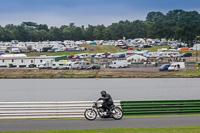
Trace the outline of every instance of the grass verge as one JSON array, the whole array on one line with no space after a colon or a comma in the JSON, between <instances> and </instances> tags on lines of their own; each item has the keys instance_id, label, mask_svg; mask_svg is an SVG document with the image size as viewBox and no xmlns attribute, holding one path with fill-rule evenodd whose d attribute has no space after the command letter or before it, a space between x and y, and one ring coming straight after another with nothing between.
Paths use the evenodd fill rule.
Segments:
<instances>
[{"instance_id":1,"label":"grass verge","mask_svg":"<svg viewBox=\"0 0 200 133\"><path fill-rule=\"evenodd\" d=\"M16 131L0 132L1 133L200 133L200 126L187 126L183 127L161 127L143 128L121 128L103 129L87 129L69 130L60 130L38 131Z\"/></svg>"},{"instance_id":2,"label":"grass verge","mask_svg":"<svg viewBox=\"0 0 200 133\"><path fill-rule=\"evenodd\" d=\"M193 69L185 71L171 72L151 72L144 72L126 71L120 71L100 70L101 71L93 70L88 71L84 70L45 70L32 69L28 70L22 69L2 69L0 72L0 78L199 78L200 76L200 70Z\"/></svg>"}]
</instances>

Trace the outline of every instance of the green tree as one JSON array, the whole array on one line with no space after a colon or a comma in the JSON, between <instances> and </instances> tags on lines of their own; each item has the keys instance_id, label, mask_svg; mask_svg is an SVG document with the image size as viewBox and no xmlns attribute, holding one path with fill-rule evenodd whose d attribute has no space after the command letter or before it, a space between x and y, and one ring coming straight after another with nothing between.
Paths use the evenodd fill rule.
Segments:
<instances>
[{"instance_id":1,"label":"green tree","mask_svg":"<svg viewBox=\"0 0 200 133\"><path fill-rule=\"evenodd\" d=\"M94 39L97 40L102 40L103 38L103 32L105 28L105 26L103 25L99 25L95 27L93 33Z\"/></svg>"},{"instance_id":2,"label":"green tree","mask_svg":"<svg viewBox=\"0 0 200 133\"><path fill-rule=\"evenodd\" d=\"M61 27L63 35L63 40L70 40L71 38L71 34L70 30L68 26L63 26Z\"/></svg>"},{"instance_id":3,"label":"green tree","mask_svg":"<svg viewBox=\"0 0 200 133\"><path fill-rule=\"evenodd\" d=\"M45 24L42 24L38 25L38 30L43 30L48 31L49 30L47 25Z\"/></svg>"},{"instance_id":4,"label":"green tree","mask_svg":"<svg viewBox=\"0 0 200 133\"><path fill-rule=\"evenodd\" d=\"M159 12L150 12L147 14L146 21L153 22L157 21L158 19L163 17L165 15L163 13Z\"/></svg>"},{"instance_id":5,"label":"green tree","mask_svg":"<svg viewBox=\"0 0 200 133\"><path fill-rule=\"evenodd\" d=\"M83 29L80 27L76 27L73 32L73 40L78 41L79 40L83 40L84 36L83 35Z\"/></svg>"},{"instance_id":6,"label":"green tree","mask_svg":"<svg viewBox=\"0 0 200 133\"><path fill-rule=\"evenodd\" d=\"M49 40L54 41L61 41L63 39L62 36L62 30L61 32L60 28L55 27L51 27L49 31L49 38L50 36Z\"/></svg>"},{"instance_id":7,"label":"green tree","mask_svg":"<svg viewBox=\"0 0 200 133\"><path fill-rule=\"evenodd\" d=\"M91 25L88 25L88 26L85 31L84 34L85 41L86 40L94 40L94 36L93 35L94 29L95 27Z\"/></svg>"},{"instance_id":8,"label":"green tree","mask_svg":"<svg viewBox=\"0 0 200 133\"><path fill-rule=\"evenodd\" d=\"M146 38L147 36L147 32L148 26L146 22L139 20L135 20L137 21L133 21L131 24L131 28L130 26L131 32L131 36L128 38Z\"/></svg>"},{"instance_id":9,"label":"green tree","mask_svg":"<svg viewBox=\"0 0 200 133\"><path fill-rule=\"evenodd\" d=\"M39 30L38 32L39 36L39 41L42 41L49 40L48 36L49 38L49 33L45 30L41 29L43 30Z\"/></svg>"},{"instance_id":10,"label":"green tree","mask_svg":"<svg viewBox=\"0 0 200 133\"><path fill-rule=\"evenodd\" d=\"M200 14L196 11L192 11L188 12L185 12L181 13L177 22L175 29L175 39L180 39L184 41L190 41L195 40L196 36L200 33Z\"/></svg>"}]
</instances>

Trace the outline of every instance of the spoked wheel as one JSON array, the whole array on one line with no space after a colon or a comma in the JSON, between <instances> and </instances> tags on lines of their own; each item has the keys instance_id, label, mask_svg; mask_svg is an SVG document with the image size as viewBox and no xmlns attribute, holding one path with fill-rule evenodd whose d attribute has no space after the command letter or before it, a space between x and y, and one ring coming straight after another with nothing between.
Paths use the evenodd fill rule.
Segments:
<instances>
[{"instance_id":1,"label":"spoked wheel","mask_svg":"<svg viewBox=\"0 0 200 133\"><path fill-rule=\"evenodd\" d=\"M123 113L122 109L118 107L114 107L113 111L112 109L113 117L115 120L119 120L123 118Z\"/></svg>"},{"instance_id":2,"label":"spoked wheel","mask_svg":"<svg viewBox=\"0 0 200 133\"><path fill-rule=\"evenodd\" d=\"M95 110L91 109L86 109L86 111L84 113L85 118L88 120L95 120L97 116L97 114Z\"/></svg>"}]
</instances>

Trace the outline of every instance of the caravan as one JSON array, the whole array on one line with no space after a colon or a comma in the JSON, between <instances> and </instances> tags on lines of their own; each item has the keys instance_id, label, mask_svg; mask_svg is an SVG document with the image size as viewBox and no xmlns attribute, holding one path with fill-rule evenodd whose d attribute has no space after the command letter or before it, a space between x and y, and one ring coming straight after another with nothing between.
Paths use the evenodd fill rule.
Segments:
<instances>
[{"instance_id":1,"label":"caravan","mask_svg":"<svg viewBox=\"0 0 200 133\"><path fill-rule=\"evenodd\" d=\"M90 61L80 61L79 64L78 69L88 69L86 68L90 67L91 63Z\"/></svg>"},{"instance_id":2,"label":"caravan","mask_svg":"<svg viewBox=\"0 0 200 133\"><path fill-rule=\"evenodd\" d=\"M69 69L74 69L72 70L80 68L79 67L79 62L71 62L71 65L67 65L72 67L69 67Z\"/></svg>"},{"instance_id":3,"label":"caravan","mask_svg":"<svg viewBox=\"0 0 200 133\"><path fill-rule=\"evenodd\" d=\"M114 62L113 60L109 66L109 68L122 68L130 66L129 65L128 61L126 60L115 60Z\"/></svg>"}]
</instances>

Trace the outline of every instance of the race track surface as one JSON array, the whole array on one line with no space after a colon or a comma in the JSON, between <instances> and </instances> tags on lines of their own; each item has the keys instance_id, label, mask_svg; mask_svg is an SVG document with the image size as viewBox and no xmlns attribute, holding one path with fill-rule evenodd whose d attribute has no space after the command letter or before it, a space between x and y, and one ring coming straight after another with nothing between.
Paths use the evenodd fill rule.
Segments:
<instances>
[{"instance_id":1,"label":"race track surface","mask_svg":"<svg viewBox=\"0 0 200 133\"><path fill-rule=\"evenodd\" d=\"M97 119L94 121L89 121L85 119L63 119L43 120L18 120L0 121L0 131L27 131L32 130L30 131L37 130L55 130L76 129L90 129L111 128L126 128L147 127L164 127L185 126L200 126L200 116L178 116L176 117L145 117L125 118L121 119L123 120L105 119Z\"/></svg>"}]
</instances>

